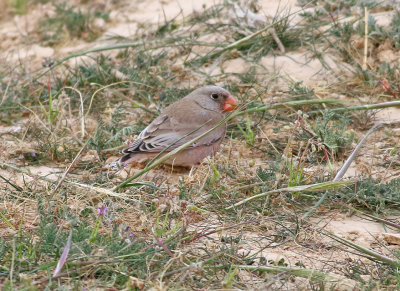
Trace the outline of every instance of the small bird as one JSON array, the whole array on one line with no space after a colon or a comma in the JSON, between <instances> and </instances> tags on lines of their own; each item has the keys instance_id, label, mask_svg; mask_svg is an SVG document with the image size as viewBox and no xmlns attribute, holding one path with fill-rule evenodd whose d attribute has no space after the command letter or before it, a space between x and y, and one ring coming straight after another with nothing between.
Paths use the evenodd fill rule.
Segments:
<instances>
[{"instance_id":1,"label":"small bird","mask_svg":"<svg viewBox=\"0 0 400 291\"><path fill-rule=\"evenodd\" d=\"M146 162L152 159L163 150L167 153L179 147L189 141L199 136L212 128L225 117L226 113L236 108L237 104L237 100L226 90L217 86L206 86L195 90L188 95L170 105L140 133L137 139L127 148L122 151L123 155L117 162L124 165L131 164L142 165ZM215 154L225 135L226 131L226 124L223 124L213 131L198 140L188 147L166 161L165 163L173 166L188 167L199 164L205 157Z\"/></svg>"}]
</instances>

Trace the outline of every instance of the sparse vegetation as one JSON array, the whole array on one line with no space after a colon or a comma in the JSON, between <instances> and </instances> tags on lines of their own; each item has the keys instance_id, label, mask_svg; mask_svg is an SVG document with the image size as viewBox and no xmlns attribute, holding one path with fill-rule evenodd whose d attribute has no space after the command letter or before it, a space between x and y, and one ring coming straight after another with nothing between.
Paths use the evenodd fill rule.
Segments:
<instances>
[{"instance_id":1,"label":"sparse vegetation","mask_svg":"<svg viewBox=\"0 0 400 291\"><path fill-rule=\"evenodd\" d=\"M298 1L305 10L289 10L282 6L267 17L261 1L211 1L194 11L171 12L168 0L157 24L144 17L143 2L113 1L106 4L93 0L84 1L77 7L75 2L19 1L7 1L4 23L26 16L34 29L25 35L10 38L13 44L36 44L54 51L53 57L44 61L31 54L17 59L2 54L0 70L0 147L2 151L0 168L0 289L5 290L62 290L66 289L145 290L232 289L291 290L396 290L400 287L398 247L382 235L399 231L399 122L390 120L389 114L398 115L400 74L397 66L400 53L399 6L395 1ZM103 166L117 159L119 151L131 141L167 106L198 87L215 83L226 88L240 100L240 108L226 119L228 131L220 152L192 170L174 169L160 165L164 156L141 169L125 167L118 170ZM107 29L135 23L130 37L106 35ZM367 63L364 58L365 33L364 8L369 12ZM365 133L376 123L384 123L363 144ZM73 56L61 49L79 42L79 51ZM146 12L156 10L153 2L147 1ZM379 13L387 13L386 25L379 18Z\"/></svg>"},{"instance_id":2,"label":"sparse vegetation","mask_svg":"<svg viewBox=\"0 0 400 291\"><path fill-rule=\"evenodd\" d=\"M89 8L87 12L84 12L80 9L74 6L69 6L66 1L62 3L54 3L55 13L54 17L48 17L40 21L40 31L44 43L48 45L55 45L64 39L81 38L89 41L94 39L102 32L97 28L93 28L93 20L97 18L103 20L107 20L109 16L108 13L100 10L92 11Z\"/></svg>"}]
</instances>

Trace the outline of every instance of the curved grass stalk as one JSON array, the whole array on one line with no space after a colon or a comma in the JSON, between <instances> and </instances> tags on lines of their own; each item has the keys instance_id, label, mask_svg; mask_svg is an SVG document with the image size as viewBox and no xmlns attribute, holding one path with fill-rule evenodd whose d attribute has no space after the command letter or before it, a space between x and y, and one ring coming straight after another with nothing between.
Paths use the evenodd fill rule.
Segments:
<instances>
[{"instance_id":1,"label":"curved grass stalk","mask_svg":"<svg viewBox=\"0 0 400 291\"><path fill-rule=\"evenodd\" d=\"M354 160L361 148L364 144L370 135L383 126L383 124L376 124L371 128L363 138L357 145L350 156L347 159L344 164L338 172L335 177L332 181L334 182L339 180L343 178L344 175L347 171L351 164ZM328 195L328 192L325 192L324 194L314 206L301 217L301 219L305 219L307 217L321 205Z\"/></svg>"},{"instance_id":2,"label":"curved grass stalk","mask_svg":"<svg viewBox=\"0 0 400 291\"><path fill-rule=\"evenodd\" d=\"M275 104L256 107L251 108L237 113L237 116L242 115L248 113L252 113L261 111L265 111L282 108L288 107L292 107L308 105L329 104L341 104L345 103L344 101L333 99L324 99L326 100L318 99L312 99L310 100L301 100L289 101Z\"/></svg>"},{"instance_id":3,"label":"curved grass stalk","mask_svg":"<svg viewBox=\"0 0 400 291\"><path fill-rule=\"evenodd\" d=\"M325 231L323 231L324 234L329 237L344 245L349 247L359 252L364 256L372 260L375 260L379 262L388 264L396 268L400 268L400 261L398 260L393 259L375 251L371 249L368 249L360 245L353 243L353 242L338 236L331 232Z\"/></svg>"},{"instance_id":4,"label":"curved grass stalk","mask_svg":"<svg viewBox=\"0 0 400 291\"><path fill-rule=\"evenodd\" d=\"M80 91L73 87L68 86L63 88L64 89L69 89L74 91L77 92L80 98L81 106L80 104L81 118L81 138L84 138L85 134L85 118L87 117L87 113L85 116L84 111L84 107L82 93Z\"/></svg>"},{"instance_id":5,"label":"curved grass stalk","mask_svg":"<svg viewBox=\"0 0 400 291\"><path fill-rule=\"evenodd\" d=\"M345 186L355 182L350 180L348 181L332 181L326 182L307 185L303 185L283 188L273 190L265 192L249 197L238 202L230 206L225 208L225 210L228 210L246 203L255 199L263 197L272 194L286 192L317 192L325 190L333 189Z\"/></svg>"},{"instance_id":6,"label":"curved grass stalk","mask_svg":"<svg viewBox=\"0 0 400 291\"><path fill-rule=\"evenodd\" d=\"M394 107L400 107L400 101L388 101L390 102L385 102L373 104L369 104L352 106L329 109L332 112L342 112L349 111L368 110L381 109L385 108ZM313 111L307 112L308 115L321 113L321 111L317 110L318 111Z\"/></svg>"},{"instance_id":7,"label":"curved grass stalk","mask_svg":"<svg viewBox=\"0 0 400 291\"><path fill-rule=\"evenodd\" d=\"M295 267L277 266L264 266L242 265L230 265L233 267L244 270L253 271L258 271L278 274L281 273L287 273L291 275L308 279L311 281L317 282L323 284L326 290L357 290L359 283L351 279L346 278L346 277L331 273L327 273L320 271L312 269L308 269ZM220 269L220 266L215 267Z\"/></svg>"}]
</instances>

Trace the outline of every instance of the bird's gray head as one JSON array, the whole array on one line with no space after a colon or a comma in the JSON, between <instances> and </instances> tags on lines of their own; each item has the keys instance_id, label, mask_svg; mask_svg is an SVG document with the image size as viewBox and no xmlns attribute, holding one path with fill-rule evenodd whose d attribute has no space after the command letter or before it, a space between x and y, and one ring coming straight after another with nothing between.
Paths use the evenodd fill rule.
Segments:
<instances>
[{"instance_id":1,"label":"bird's gray head","mask_svg":"<svg viewBox=\"0 0 400 291\"><path fill-rule=\"evenodd\" d=\"M186 97L192 99L198 104L206 109L225 113L231 111L236 108L237 104L237 100L232 96L230 92L223 88L216 86L204 86L206 87L199 88L195 90Z\"/></svg>"}]
</instances>

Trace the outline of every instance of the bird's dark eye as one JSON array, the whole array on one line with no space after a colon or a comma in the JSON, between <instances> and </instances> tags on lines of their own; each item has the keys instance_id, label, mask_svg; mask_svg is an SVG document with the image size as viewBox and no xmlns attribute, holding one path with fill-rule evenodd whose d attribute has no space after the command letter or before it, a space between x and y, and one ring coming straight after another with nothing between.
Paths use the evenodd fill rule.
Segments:
<instances>
[{"instance_id":1,"label":"bird's dark eye","mask_svg":"<svg viewBox=\"0 0 400 291\"><path fill-rule=\"evenodd\" d=\"M220 96L216 93L212 93L214 94L211 94L211 97L214 99L216 99Z\"/></svg>"}]
</instances>

